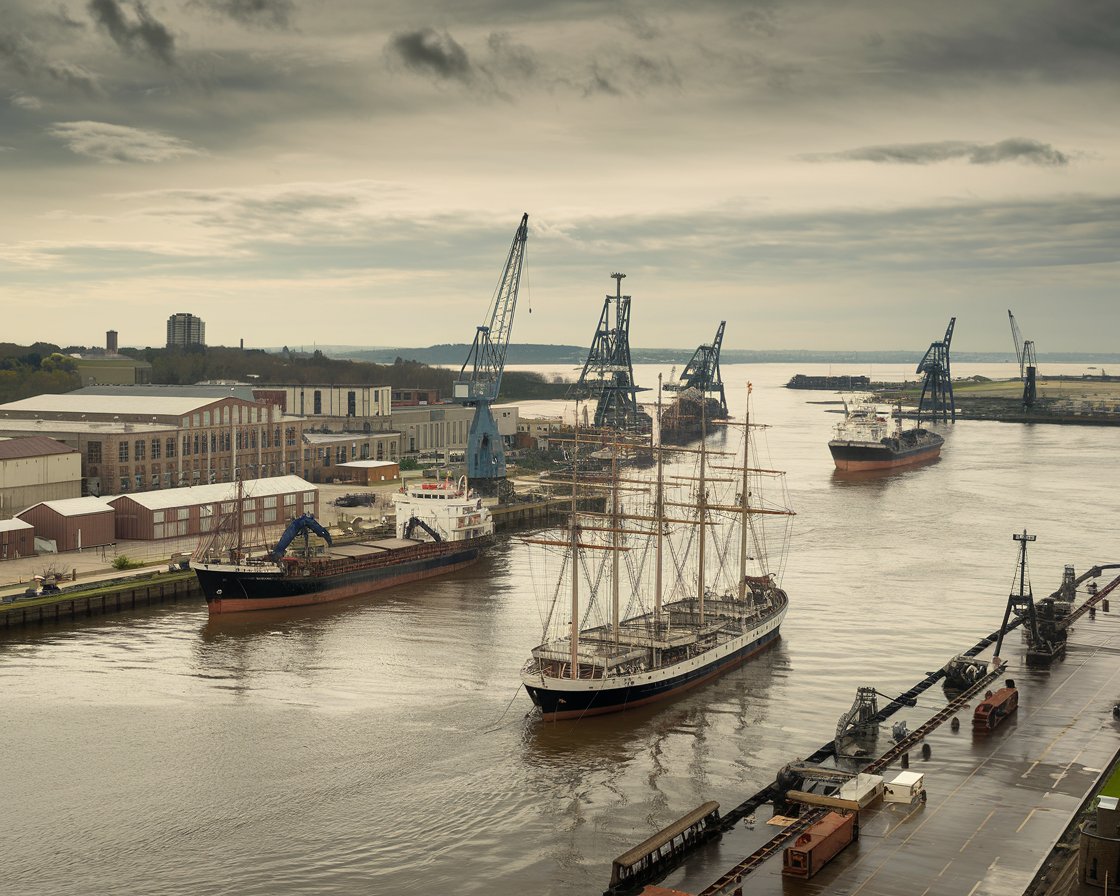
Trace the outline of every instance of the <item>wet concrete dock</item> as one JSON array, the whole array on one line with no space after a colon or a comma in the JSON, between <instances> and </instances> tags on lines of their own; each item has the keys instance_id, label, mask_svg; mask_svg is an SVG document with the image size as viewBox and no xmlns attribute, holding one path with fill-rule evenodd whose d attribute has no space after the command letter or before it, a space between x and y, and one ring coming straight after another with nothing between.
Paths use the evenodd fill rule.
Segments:
<instances>
[{"instance_id":1,"label":"wet concrete dock","mask_svg":"<svg viewBox=\"0 0 1120 896\"><path fill-rule=\"evenodd\" d=\"M661 884L688 892L760 893L895 896L902 894L960 894L964 896L1009 896L1023 893L1074 814L1115 759L1120 748L1120 724L1111 713L1120 696L1120 617L1099 610L1079 620L1070 635L1066 656L1047 669L1028 669L1018 634L1003 645L1008 667L999 678L1012 677L1021 694L1018 711L989 736L972 734L971 708L961 713L959 732L945 724L926 736L931 758L922 760L920 749L910 753L910 769L926 774L927 801L913 806L879 804L861 814L861 838L809 881L795 881L781 876L781 852L739 882L717 891L709 888L724 872L779 831L766 823L771 807L760 809L752 827L741 825L667 877ZM899 714L915 727L947 702L939 689L928 692L917 708ZM882 773L889 780L902 768L897 761ZM879 751L889 746L886 727L879 733Z\"/></svg>"}]
</instances>

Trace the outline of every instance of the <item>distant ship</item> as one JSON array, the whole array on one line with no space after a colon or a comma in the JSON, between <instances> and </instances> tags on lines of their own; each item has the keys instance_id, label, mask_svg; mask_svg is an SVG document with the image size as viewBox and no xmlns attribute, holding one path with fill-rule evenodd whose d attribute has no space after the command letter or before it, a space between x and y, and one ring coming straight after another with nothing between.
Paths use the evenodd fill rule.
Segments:
<instances>
[{"instance_id":1,"label":"distant ship","mask_svg":"<svg viewBox=\"0 0 1120 896\"><path fill-rule=\"evenodd\" d=\"M464 480L410 484L395 496L396 536L335 546L328 532L309 513L292 521L273 549L256 553L246 545L239 506L196 551L191 562L212 615L257 610L304 606L343 599L456 571L474 563L491 542L494 528L490 512Z\"/></svg>"},{"instance_id":2,"label":"distant ship","mask_svg":"<svg viewBox=\"0 0 1120 896\"><path fill-rule=\"evenodd\" d=\"M902 429L901 407L894 426L877 408L872 400L862 399L845 400L846 417L837 427L837 436L828 443L837 469L843 471L861 471L891 469L935 459L939 456L944 439L937 433L921 428L920 424L911 429Z\"/></svg>"},{"instance_id":3,"label":"distant ship","mask_svg":"<svg viewBox=\"0 0 1120 896\"><path fill-rule=\"evenodd\" d=\"M656 474L652 481L620 476L618 462L614 461L605 513L579 510L580 476L573 478L573 505L568 527L554 536L525 539L529 545L542 545L542 565L552 556L558 565L556 579L547 578L552 601L546 616L544 638L522 670L522 683L546 720L574 720L633 708L670 698L734 668L778 640L789 598L776 579L783 558L767 564L765 546L788 545L788 525L782 538L765 538L762 521L794 515L780 502L761 503L760 479L781 477L781 472L748 467L750 420L748 408L742 452L737 462L720 451L710 464L703 440L695 451L696 468L665 473L665 454L681 449L656 449ZM649 491L649 500L636 500L635 493Z\"/></svg>"}]
</instances>

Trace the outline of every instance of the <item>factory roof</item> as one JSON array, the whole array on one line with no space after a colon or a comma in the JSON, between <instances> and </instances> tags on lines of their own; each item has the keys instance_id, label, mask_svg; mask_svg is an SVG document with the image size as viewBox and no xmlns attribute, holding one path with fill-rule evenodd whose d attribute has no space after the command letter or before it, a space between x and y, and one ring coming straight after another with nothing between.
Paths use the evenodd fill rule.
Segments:
<instances>
[{"instance_id":1,"label":"factory roof","mask_svg":"<svg viewBox=\"0 0 1120 896\"><path fill-rule=\"evenodd\" d=\"M105 396L132 396L165 398L170 397L181 397L202 399L207 402L230 396L250 401L254 400L253 392L254 386L243 383L174 385L166 384L110 385L100 385L81 388L69 394L78 395Z\"/></svg>"},{"instance_id":2,"label":"factory roof","mask_svg":"<svg viewBox=\"0 0 1120 896\"><path fill-rule=\"evenodd\" d=\"M102 395L75 393L43 394L0 405L0 412L33 413L86 413L136 415L182 415L212 403L219 398L204 398L197 396L173 396L148 394Z\"/></svg>"},{"instance_id":3,"label":"factory roof","mask_svg":"<svg viewBox=\"0 0 1120 896\"><path fill-rule=\"evenodd\" d=\"M61 516L71 517L97 513L112 512L113 508L102 498L90 496L77 498L54 500L41 502L22 511L20 515L24 514L37 507L45 506Z\"/></svg>"},{"instance_id":4,"label":"factory roof","mask_svg":"<svg viewBox=\"0 0 1120 896\"><path fill-rule=\"evenodd\" d=\"M235 500L237 496L237 483L218 483L204 485L122 494L109 499L110 504L126 498L150 510L166 509ZM317 490L317 486L295 475L286 475L246 481L243 482L245 497L261 497Z\"/></svg>"},{"instance_id":5,"label":"factory roof","mask_svg":"<svg viewBox=\"0 0 1120 896\"><path fill-rule=\"evenodd\" d=\"M51 438L44 436L36 435L27 437L0 440L0 460L36 457L69 453L77 453L75 449Z\"/></svg>"}]
</instances>

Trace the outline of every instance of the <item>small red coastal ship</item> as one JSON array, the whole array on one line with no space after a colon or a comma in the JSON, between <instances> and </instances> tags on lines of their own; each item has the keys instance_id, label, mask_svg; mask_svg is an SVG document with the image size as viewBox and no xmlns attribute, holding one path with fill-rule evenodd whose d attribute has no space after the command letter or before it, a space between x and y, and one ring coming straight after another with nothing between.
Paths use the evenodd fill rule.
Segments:
<instances>
[{"instance_id":1,"label":"small red coastal ship","mask_svg":"<svg viewBox=\"0 0 1120 896\"><path fill-rule=\"evenodd\" d=\"M837 469L841 471L863 471L891 469L933 460L939 456L944 440L942 436L919 425L907 430L902 429L902 415L899 407L896 425L892 428L888 420L871 401L861 398L846 402L846 418L837 426L837 436L828 443Z\"/></svg>"}]
</instances>

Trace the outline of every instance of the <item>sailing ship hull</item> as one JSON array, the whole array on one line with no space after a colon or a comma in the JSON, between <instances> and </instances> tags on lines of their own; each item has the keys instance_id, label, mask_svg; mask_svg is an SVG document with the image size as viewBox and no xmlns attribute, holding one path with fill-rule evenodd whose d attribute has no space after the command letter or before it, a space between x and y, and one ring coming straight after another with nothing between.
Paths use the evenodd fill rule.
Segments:
<instances>
[{"instance_id":1,"label":"sailing ship hull","mask_svg":"<svg viewBox=\"0 0 1120 896\"><path fill-rule=\"evenodd\" d=\"M370 543L371 552L364 556L335 557L306 563L287 561L283 563L229 564L191 561L211 615L314 605L363 595L395 586L451 573L475 563L492 539L487 536L464 541L444 542L421 542L400 546L393 540Z\"/></svg>"},{"instance_id":2,"label":"sailing ship hull","mask_svg":"<svg viewBox=\"0 0 1120 896\"><path fill-rule=\"evenodd\" d=\"M944 441L940 435L926 430L908 430L899 439L887 438L877 442L839 439L830 440L829 447L837 469L843 471L860 471L892 469L921 463L938 458Z\"/></svg>"},{"instance_id":3,"label":"sailing ship hull","mask_svg":"<svg viewBox=\"0 0 1120 896\"><path fill-rule=\"evenodd\" d=\"M783 602L782 606L739 637L698 656L663 669L609 679L559 679L528 672L523 674L523 682L529 695L546 720L559 721L612 713L639 707L675 697L739 666L780 639L780 629L788 604Z\"/></svg>"}]
</instances>

